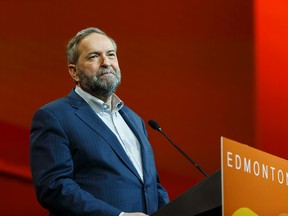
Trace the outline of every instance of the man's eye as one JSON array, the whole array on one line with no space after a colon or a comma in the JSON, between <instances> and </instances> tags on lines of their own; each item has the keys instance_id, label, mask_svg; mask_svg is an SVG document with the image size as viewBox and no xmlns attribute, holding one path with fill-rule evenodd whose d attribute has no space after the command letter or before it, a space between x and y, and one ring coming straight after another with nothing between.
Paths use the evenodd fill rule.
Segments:
<instances>
[{"instance_id":1,"label":"man's eye","mask_svg":"<svg viewBox=\"0 0 288 216\"><path fill-rule=\"evenodd\" d=\"M113 57L117 56L116 55L115 53L109 53L108 56Z\"/></svg>"},{"instance_id":2,"label":"man's eye","mask_svg":"<svg viewBox=\"0 0 288 216\"><path fill-rule=\"evenodd\" d=\"M93 55L89 56L89 59L93 59L98 57L98 55Z\"/></svg>"}]
</instances>

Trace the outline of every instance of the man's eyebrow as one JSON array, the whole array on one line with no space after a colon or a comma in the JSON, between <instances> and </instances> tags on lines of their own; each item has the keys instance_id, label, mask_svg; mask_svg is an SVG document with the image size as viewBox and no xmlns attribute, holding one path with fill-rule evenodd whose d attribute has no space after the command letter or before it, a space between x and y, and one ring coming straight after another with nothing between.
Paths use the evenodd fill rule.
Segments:
<instances>
[{"instance_id":1,"label":"man's eyebrow","mask_svg":"<svg viewBox=\"0 0 288 216\"><path fill-rule=\"evenodd\" d=\"M98 54L102 53L98 51L91 51L90 53L89 51L87 55Z\"/></svg>"},{"instance_id":2,"label":"man's eyebrow","mask_svg":"<svg viewBox=\"0 0 288 216\"><path fill-rule=\"evenodd\" d=\"M88 54L88 56L94 54L98 54L99 55L102 53L99 51L90 51L92 52L88 52L87 56ZM107 53L111 53L112 52L116 53L116 50L112 49L105 52Z\"/></svg>"},{"instance_id":3,"label":"man's eyebrow","mask_svg":"<svg viewBox=\"0 0 288 216\"><path fill-rule=\"evenodd\" d=\"M112 49L113 50L108 50L107 53L114 52L116 53L116 50Z\"/></svg>"}]
</instances>

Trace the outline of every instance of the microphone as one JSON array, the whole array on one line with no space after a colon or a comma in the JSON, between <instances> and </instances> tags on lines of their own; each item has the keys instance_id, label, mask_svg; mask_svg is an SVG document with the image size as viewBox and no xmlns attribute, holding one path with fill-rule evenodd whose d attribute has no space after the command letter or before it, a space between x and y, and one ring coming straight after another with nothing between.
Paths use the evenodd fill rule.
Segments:
<instances>
[{"instance_id":1,"label":"microphone","mask_svg":"<svg viewBox=\"0 0 288 216\"><path fill-rule=\"evenodd\" d=\"M165 136L165 137L174 147L192 163L205 177L208 177L208 174L203 170L202 169L199 165L192 160L186 153L171 140L163 131L160 126L157 122L153 120L149 120L148 123L151 128L155 130L160 132L161 134Z\"/></svg>"}]
</instances>

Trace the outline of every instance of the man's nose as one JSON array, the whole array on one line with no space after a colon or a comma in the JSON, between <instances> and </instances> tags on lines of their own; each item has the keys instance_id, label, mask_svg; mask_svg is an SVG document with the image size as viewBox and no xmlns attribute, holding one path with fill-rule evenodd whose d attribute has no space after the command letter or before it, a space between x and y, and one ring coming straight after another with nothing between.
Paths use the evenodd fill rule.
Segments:
<instances>
[{"instance_id":1,"label":"man's nose","mask_svg":"<svg viewBox=\"0 0 288 216\"><path fill-rule=\"evenodd\" d=\"M102 56L102 66L106 66L107 67L111 66L111 64L110 60L108 56Z\"/></svg>"}]
</instances>

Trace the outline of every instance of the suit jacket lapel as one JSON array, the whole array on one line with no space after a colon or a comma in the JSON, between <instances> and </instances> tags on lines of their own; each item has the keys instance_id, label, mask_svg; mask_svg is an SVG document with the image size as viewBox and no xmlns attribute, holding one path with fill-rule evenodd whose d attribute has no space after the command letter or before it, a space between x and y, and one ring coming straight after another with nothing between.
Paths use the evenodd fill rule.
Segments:
<instances>
[{"instance_id":1,"label":"suit jacket lapel","mask_svg":"<svg viewBox=\"0 0 288 216\"><path fill-rule=\"evenodd\" d=\"M72 90L69 95L70 100L72 107L76 108L75 113L76 115L92 129L102 137L111 147L114 151L121 159L126 166L139 178L140 178L139 174L124 150L118 139L105 123L101 120L88 104L76 93Z\"/></svg>"},{"instance_id":2,"label":"suit jacket lapel","mask_svg":"<svg viewBox=\"0 0 288 216\"><path fill-rule=\"evenodd\" d=\"M142 167L143 171L144 181L146 181L149 176L149 160L151 160L150 155L150 154L148 151L148 147L150 144L145 134L139 134L140 131L143 131L143 128L137 128L143 125L137 124L135 118L134 120L134 115L128 114L131 112L127 112L127 110L125 106L120 110L120 113L126 122L137 138L141 146Z\"/></svg>"}]
</instances>

